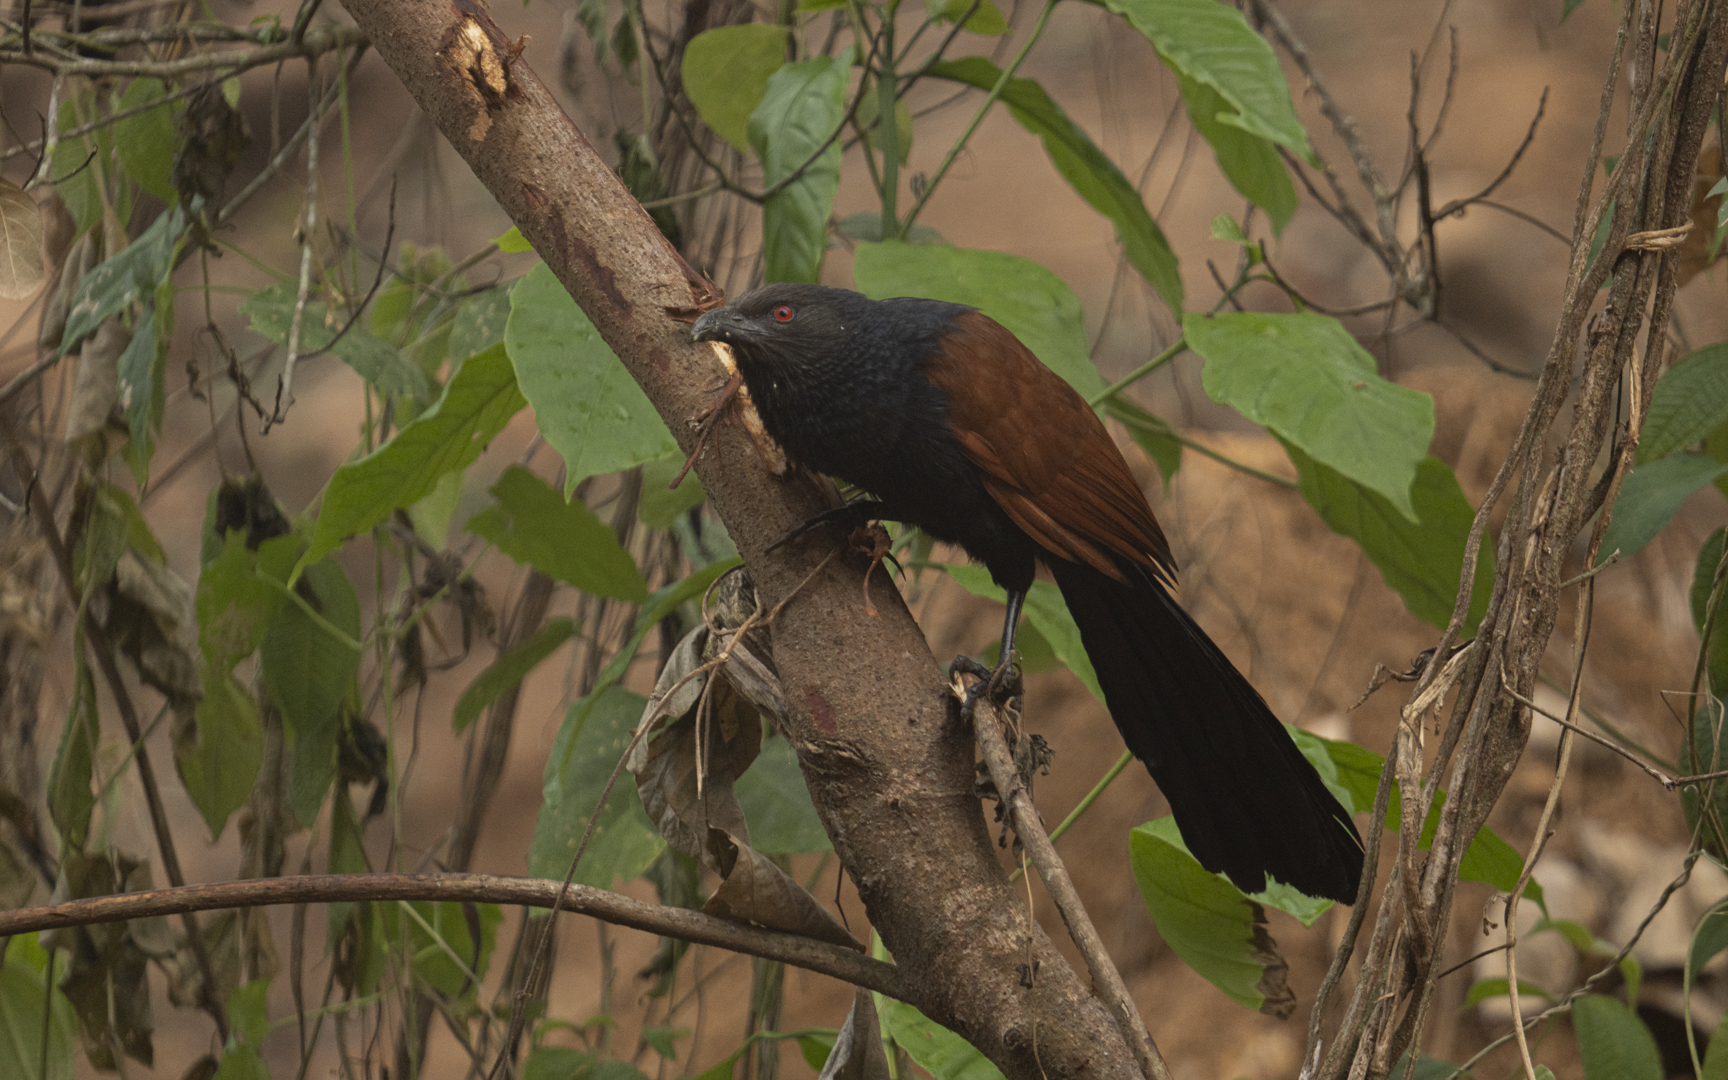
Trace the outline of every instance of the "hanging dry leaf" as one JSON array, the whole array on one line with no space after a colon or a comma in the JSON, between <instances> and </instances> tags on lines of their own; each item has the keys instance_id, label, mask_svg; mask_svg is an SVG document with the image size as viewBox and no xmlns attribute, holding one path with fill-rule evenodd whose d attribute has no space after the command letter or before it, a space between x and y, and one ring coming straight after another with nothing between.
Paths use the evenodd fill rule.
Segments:
<instances>
[{"instance_id":1,"label":"hanging dry leaf","mask_svg":"<svg viewBox=\"0 0 1728 1080\"><path fill-rule=\"evenodd\" d=\"M706 850L724 879L703 907L704 912L718 917L747 922L865 952L865 948L804 889L765 856L719 828L709 830Z\"/></svg>"},{"instance_id":2,"label":"hanging dry leaf","mask_svg":"<svg viewBox=\"0 0 1728 1080\"><path fill-rule=\"evenodd\" d=\"M203 696L198 664L198 635L192 590L176 573L127 549L120 557L109 587L92 598L92 610L122 653L132 660L144 682L165 694L177 713L191 714Z\"/></svg>"},{"instance_id":3,"label":"hanging dry leaf","mask_svg":"<svg viewBox=\"0 0 1728 1080\"><path fill-rule=\"evenodd\" d=\"M99 262L99 247L93 233L85 233L69 250L65 258L56 267L53 281L40 323L38 342L40 348L50 351L59 351L71 304L78 287L87 273Z\"/></svg>"},{"instance_id":4,"label":"hanging dry leaf","mask_svg":"<svg viewBox=\"0 0 1728 1080\"><path fill-rule=\"evenodd\" d=\"M708 630L699 626L679 642L662 671L648 709L653 712L658 701L675 721L638 747L626 764L635 775L644 807L660 833L674 849L713 868L704 841L711 826L748 838L743 813L733 793L734 782L760 752L761 724L757 714L724 677L710 681L711 672L698 674ZM703 751L699 777L698 741Z\"/></svg>"},{"instance_id":5,"label":"hanging dry leaf","mask_svg":"<svg viewBox=\"0 0 1728 1080\"><path fill-rule=\"evenodd\" d=\"M46 275L46 259L42 218L34 200L21 187L0 175L0 299L19 300L33 293L42 283Z\"/></svg>"},{"instance_id":6,"label":"hanging dry leaf","mask_svg":"<svg viewBox=\"0 0 1728 1080\"><path fill-rule=\"evenodd\" d=\"M871 992L861 987L856 988L854 1002L817 1080L887 1080L890 1074L881 1039L878 1018Z\"/></svg>"},{"instance_id":7,"label":"hanging dry leaf","mask_svg":"<svg viewBox=\"0 0 1728 1080\"><path fill-rule=\"evenodd\" d=\"M118 401L118 364L133 335L116 315L107 320L80 349L78 367L68 410L65 442L72 444L103 431Z\"/></svg>"}]
</instances>

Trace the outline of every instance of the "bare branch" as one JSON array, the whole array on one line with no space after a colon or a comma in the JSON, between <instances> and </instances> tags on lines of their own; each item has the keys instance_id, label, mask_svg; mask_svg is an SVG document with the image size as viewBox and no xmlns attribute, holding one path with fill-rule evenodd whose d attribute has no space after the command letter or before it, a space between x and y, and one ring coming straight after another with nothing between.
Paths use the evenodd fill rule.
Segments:
<instances>
[{"instance_id":1,"label":"bare branch","mask_svg":"<svg viewBox=\"0 0 1728 1080\"><path fill-rule=\"evenodd\" d=\"M897 968L829 943L728 921L691 910L654 904L584 885L570 884L559 903L559 881L477 874L357 874L298 876L195 885L71 901L57 905L0 912L0 937L54 928L205 911L276 905L369 901L433 901L514 905L566 911L660 935L780 961L900 999L907 994Z\"/></svg>"}]
</instances>

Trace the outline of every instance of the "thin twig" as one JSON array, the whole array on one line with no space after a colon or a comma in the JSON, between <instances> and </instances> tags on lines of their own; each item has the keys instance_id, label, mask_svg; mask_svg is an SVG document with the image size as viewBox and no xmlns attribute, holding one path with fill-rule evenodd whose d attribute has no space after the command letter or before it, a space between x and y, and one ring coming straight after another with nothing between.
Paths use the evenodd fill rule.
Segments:
<instances>
[{"instance_id":1,"label":"thin twig","mask_svg":"<svg viewBox=\"0 0 1728 1080\"><path fill-rule=\"evenodd\" d=\"M353 26L333 26L308 33L298 42L288 42L239 51L199 53L171 61L117 61L78 59L57 59L39 52L28 54L11 50L0 50L0 66L12 63L25 64L60 74L98 78L151 76L166 81L177 81L192 73L223 72L231 74L299 57L314 57L333 50L364 44L367 36Z\"/></svg>"},{"instance_id":2,"label":"thin twig","mask_svg":"<svg viewBox=\"0 0 1728 1080\"><path fill-rule=\"evenodd\" d=\"M1512 173L1533 141L1540 123L1544 115L1550 88L1545 86L1540 97L1537 111L1522 141L1500 173L1481 191L1475 195L1444 204L1435 214L1436 220L1441 220L1461 211L1471 205L1487 200Z\"/></svg>"}]
</instances>

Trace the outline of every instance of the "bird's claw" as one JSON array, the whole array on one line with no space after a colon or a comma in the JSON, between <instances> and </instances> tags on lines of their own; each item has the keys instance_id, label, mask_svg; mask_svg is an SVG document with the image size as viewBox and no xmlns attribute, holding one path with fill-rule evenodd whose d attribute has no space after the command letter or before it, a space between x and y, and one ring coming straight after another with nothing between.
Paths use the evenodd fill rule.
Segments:
<instances>
[{"instance_id":1,"label":"bird's claw","mask_svg":"<svg viewBox=\"0 0 1728 1080\"><path fill-rule=\"evenodd\" d=\"M1021 695L1023 691L1022 675L1019 666L1011 656L1001 662L993 669L970 657L962 655L956 657L950 667L954 675L970 674L977 680L967 688L962 701L962 717L969 721L978 700L983 696L1000 706Z\"/></svg>"}]
</instances>

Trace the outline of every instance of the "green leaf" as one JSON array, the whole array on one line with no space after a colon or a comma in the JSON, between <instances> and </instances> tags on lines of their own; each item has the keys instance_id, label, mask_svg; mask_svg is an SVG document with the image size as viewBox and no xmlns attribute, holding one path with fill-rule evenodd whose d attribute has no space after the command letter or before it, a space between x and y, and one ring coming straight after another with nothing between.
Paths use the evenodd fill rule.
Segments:
<instances>
[{"instance_id":1,"label":"green leaf","mask_svg":"<svg viewBox=\"0 0 1728 1080\"><path fill-rule=\"evenodd\" d=\"M177 193L171 179L174 157L178 144L173 103L164 103L115 122L114 137L122 167L147 192L168 204L177 202ZM130 83L118 102L115 112L127 111L164 97L167 91L163 83L156 78L137 78Z\"/></svg>"},{"instance_id":2,"label":"green leaf","mask_svg":"<svg viewBox=\"0 0 1728 1080\"><path fill-rule=\"evenodd\" d=\"M566 462L565 493L567 498L579 482L590 476L614 472L675 453L676 443L645 395L547 266L539 264L513 287L505 342L523 394L534 410L540 431Z\"/></svg>"},{"instance_id":3,"label":"green leaf","mask_svg":"<svg viewBox=\"0 0 1728 1080\"><path fill-rule=\"evenodd\" d=\"M1637 451L1636 463L1642 466L1697 443L1728 421L1728 342L1720 342L1693 352L1677 362L1656 381Z\"/></svg>"},{"instance_id":4,"label":"green leaf","mask_svg":"<svg viewBox=\"0 0 1728 1080\"><path fill-rule=\"evenodd\" d=\"M1710 1040L1702 1065L1698 1080L1728 1080L1728 1029L1720 1021Z\"/></svg>"},{"instance_id":5,"label":"green leaf","mask_svg":"<svg viewBox=\"0 0 1728 1080\"><path fill-rule=\"evenodd\" d=\"M1174 428L1163 418L1151 413L1118 392L1106 400L1104 406L1106 414L1122 423L1130 436L1155 463L1166 486L1170 483L1180 465L1183 445Z\"/></svg>"},{"instance_id":6,"label":"green leaf","mask_svg":"<svg viewBox=\"0 0 1728 1080\"><path fill-rule=\"evenodd\" d=\"M531 471L513 464L491 489L499 504L476 515L468 521L467 530L489 540L508 556L587 593L638 603L647 599L648 589L630 554L620 546L616 534L580 501L568 502Z\"/></svg>"},{"instance_id":7,"label":"green leaf","mask_svg":"<svg viewBox=\"0 0 1728 1080\"><path fill-rule=\"evenodd\" d=\"M1416 521L1404 517L1384 496L1313 460L1293 445L1284 444L1297 468L1300 492L1335 532L1355 540L1414 616L1443 629L1450 620L1459 585L1466 544L1475 513L1465 497L1452 470L1436 457L1428 456L1420 462L1410 494ZM1463 633L1472 636L1486 609L1494 576L1494 550L1491 536L1485 536L1479 548L1471 600Z\"/></svg>"},{"instance_id":8,"label":"green leaf","mask_svg":"<svg viewBox=\"0 0 1728 1080\"><path fill-rule=\"evenodd\" d=\"M1573 1002L1572 1015L1585 1080L1662 1080L1664 1073L1656 1044L1648 1029L1640 1019L1619 1000L1602 995L1587 994Z\"/></svg>"},{"instance_id":9,"label":"green leaf","mask_svg":"<svg viewBox=\"0 0 1728 1080\"><path fill-rule=\"evenodd\" d=\"M543 805L537 819L528 859L531 876L563 880L607 782L628 747L648 699L613 686L571 705L544 768ZM573 880L586 885L610 889L616 880L631 880L643 873L666 846L643 810L632 773L623 769L596 820L594 835Z\"/></svg>"},{"instance_id":10,"label":"green leaf","mask_svg":"<svg viewBox=\"0 0 1728 1080\"><path fill-rule=\"evenodd\" d=\"M623 677L644 639L659 623L680 606L703 595L709 586L722 574L741 564L736 556L710 564L679 581L656 590L638 610L632 636L599 673L588 696L578 703L584 716L603 696L603 691L613 686Z\"/></svg>"},{"instance_id":11,"label":"green leaf","mask_svg":"<svg viewBox=\"0 0 1728 1080\"><path fill-rule=\"evenodd\" d=\"M856 113L856 122L865 132L866 143L872 148L880 152L879 133L876 127L880 110L880 98L874 87L861 97ZM895 120L897 159L901 165L907 165L915 133L913 117L903 98L895 101ZM881 214L873 214L878 224L878 235L872 239L880 239Z\"/></svg>"},{"instance_id":12,"label":"green leaf","mask_svg":"<svg viewBox=\"0 0 1728 1080\"><path fill-rule=\"evenodd\" d=\"M1724 554L1724 545L1728 530L1719 527L1705 542L1698 555L1690 597L1694 625L1701 637L1704 633L1709 601L1718 567ZM1710 692L1719 696L1728 691L1728 605L1718 612L1716 626L1706 647L1706 670Z\"/></svg>"},{"instance_id":13,"label":"green leaf","mask_svg":"<svg viewBox=\"0 0 1728 1080\"><path fill-rule=\"evenodd\" d=\"M1154 287L1173 313L1183 311L1183 289L1178 260L1137 189L1033 79L1011 79L1000 97L1020 124L1041 139L1054 167L1085 201L1112 221L1131 265ZM988 90L995 86L1002 71L982 56L933 64L926 73Z\"/></svg>"},{"instance_id":14,"label":"green leaf","mask_svg":"<svg viewBox=\"0 0 1728 1080\"><path fill-rule=\"evenodd\" d=\"M1668 524L1688 497L1728 472L1728 465L1703 454L1681 453L1638 466L1626 475L1599 548L1599 558L1605 560L1617 551L1621 559L1630 558L1650 542Z\"/></svg>"},{"instance_id":15,"label":"green leaf","mask_svg":"<svg viewBox=\"0 0 1728 1080\"><path fill-rule=\"evenodd\" d=\"M1212 147L1220 169L1239 193L1266 211L1275 235L1279 235L1297 208L1297 194L1283 162L1271 141L1227 120L1233 115L1230 103L1213 86L1179 75L1180 88L1195 128Z\"/></svg>"},{"instance_id":16,"label":"green leaf","mask_svg":"<svg viewBox=\"0 0 1728 1080\"><path fill-rule=\"evenodd\" d=\"M281 591L257 574L255 555L247 549L245 534L236 528L223 537L221 551L202 568L195 594L195 609L200 631L200 648L207 665L225 672L231 671L235 663L257 650L272 619L284 600Z\"/></svg>"},{"instance_id":17,"label":"green leaf","mask_svg":"<svg viewBox=\"0 0 1728 1080\"><path fill-rule=\"evenodd\" d=\"M228 996L228 1012L231 1028L229 1047L237 1045L259 1046L269 1033L270 1027L267 1010L269 977L260 977L234 989Z\"/></svg>"},{"instance_id":18,"label":"green leaf","mask_svg":"<svg viewBox=\"0 0 1728 1080\"><path fill-rule=\"evenodd\" d=\"M680 454L645 464L642 468L642 485L637 512L640 521L653 529L672 530L676 519L706 502L706 492L693 470L685 474L676 489L670 488L670 483L684 467L684 459Z\"/></svg>"},{"instance_id":19,"label":"green leaf","mask_svg":"<svg viewBox=\"0 0 1728 1080\"><path fill-rule=\"evenodd\" d=\"M0 971L0 1075L19 1080L73 1080L75 1017L69 999L57 989L52 990L52 1004L45 1008L47 954L38 946L36 933L8 938L0 949ZM56 967L56 981L65 974L64 958ZM47 1054L43 1054L43 1036L47 1035Z\"/></svg>"},{"instance_id":20,"label":"green leaf","mask_svg":"<svg viewBox=\"0 0 1728 1080\"><path fill-rule=\"evenodd\" d=\"M1143 899L1162 937L1185 963L1239 1004L1251 1009L1266 1011L1290 1004L1283 980L1284 962L1266 928L1263 912L1226 879L1203 868L1187 850L1171 816L1135 827L1130 834L1131 865Z\"/></svg>"},{"instance_id":21,"label":"green leaf","mask_svg":"<svg viewBox=\"0 0 1728 1080\"><path fill-rule=\"evenodd\" d=\"M1467 993L1463 1008L1469 1008L1491 998L1510 996L1510 984L1506 978L1497 977L1481 980L1472 984ZM1544 988L1525 980L1519 980L1519 998L1536 997L1550 1003L1553 1003L1553 996Z\"/></svg>"},{"instance_id":22,"label":"green leaf","mask_svg":"<svg viewBox=\"0 0 1728 1080\"><path fill-rule=\"evenodd\" d=\"M127 448L129 461L135 462L134 474L142 486L148 475L148 464L165 409L164 373L167 351L157 332L155 306L146 306L134 327L131 340L118 360L118 382L119 400L127 418L131 442Z\"/></svg>"},{"instance_id":23,"label":"green leaf","mask_svg":"<svg viewBox=\"0 0 1728 1080\"><path fill-rule=\"evenodd\" d=\"M810 1034L801 1036L797 1039L801 1055L811 1069L820 1074L833 1048L835 1040L835 1036Z\"/></svg>"},{"instance_id":24,"label":"green leaf","mask_svg":"<svg viewBox=\"0 0 1728 1080\"><path fill-rule=\"evenodd\" d=\"M903 1002L878 996L876 1000L881 1025L910 1059L937 1080L1001 1080L1003 1073L980 1052L960 1036L926 1017L914 1007Z\"/></svg>"},{"instance_id":25,"label":"green leaf","mask_svg":"<svg viewBox=\"0 0 1728 1080\"><path fill-rule=\"evenodd\" d=\"M832 137L845 116L850 64L846 57L816 58L781 65L767 80L767 90L748 118L749 142L762 162L764 186L773 187L803 168L801 175L763 205L763 248L766 282L817 282L827 241L828 223L840 182L841 140Z\"/></svg>"},{"instance_id":26,"label":"green leaf","mask_svg":"<svg viewBox=\"0 0 1728 1080\"><path fill-rule=\"evenodd\" d=\"M524 253L532 250L532 246L520 232L516 226L512 225L507 231L492 239L502 253Z\"/></svg>"},{"instance_id":27,"label":"green leaf","mask_svg":"<svg viewBox=\"0 0 1728 1080\"><path fill-rule=\"evenodd\" d=\"M450 356L458 362L503 341L510 308L510 289L504 286L496 286L469 298L458 309L453 321L448 348Z\"/></svg>"},{"instance_id":28,"label":"green leaf","mask_svg":"<svg viewBox=\"0 0 1728 1080\"><path fill-rule=\"evenodd\" d=\"M1011 30L1009 23L995 3L990 0L976 0L977 8L965 21L964 30L986 36L1002 36ZM929 18L952 24L967 14L973 7L975 0L925 0L926 13Z\"/></svg>"},{"instance_id":29,"label":"green leaf","mask_svg":"<svg viewBox=\"0 0 1728 1080\"><path fill-rule=\"evenodd\" d=\"M785 63L787 55L787 28L759 23L710 29L692 38L685 49L681 69L684 91L705 123L739 151L748 151L751 145L748 129L749 118L767 94L770 77Z\"/></svg>"},{"instance_id":30,"label":"green leaf","mask_svg":"<svg viewBox=\"0 0 1728 1080\"><path fill-rule=\"evenodd\" d=\"M1058 660L1075 674L1097 700L1104 701L1095 671L1081 641L1079 631L1057 586L1050 581L1034 581L1025 599L1024 610L1026 617L1049 644ZM995 584L988 570L982 564L933 564L946 571L957 583L975 595L1005 603L1006 592Z\"/></svg>"},{"instance_id":31,"label":"green leaf","mask_svg":"<svg viewBox=\"0 0 1728 1080\"><path fill-rule=\"evenodd\" d=\"M813 805L795 752L785 738L770 737L763 740L759 755L735 782L735 793L749 826L751 843L755 850L771 855L811 853L832 850L832 846Z\"/></svg>"},{"instance_id":32,"label":"green leaf","mask_svg":"<svg viewBox=\"0 0 1728 1080\"><path fill-rule=\"evenodd\" d=\"M1272 314L1245 312L1209 316L1192 312L1183 317L1184 333L1190 348L1204 358L1203 385L1213 400L1233 407L1316 460L1385 497L1406 519L1417 521L1410 490L1434 432L1434 405L1429 395L1401 387L1378 376L1373 359L1336 319L1314 313Z\"/></svg>"},{"instance_id":33,"label":"green leaf","mask_svg":"<svg viewBox=\"0 0 1728 1080\"><path fill-rule=\"evenodd\" d=\"M102 167L89 160L93 153L106 161L112 148L113 131L111 126L104 126L86 135L62 139L57 143L52 159L51 175L57 192L65 202L74 220L76 235L81 236L101 221L104 210L101 190L97 179ZM78 107L75 101L65 101L59 112L59 128L63 133L80 127Z\"/></svg>"},{"instance_id":34,"label":"green leaf","mask_svg":"<svg viewBox=\"0 0 1728 1080\"><path fill-rule=\"evenodd\" d=\"M537 633L504 652L465 689L454 708L453 730L459 734L487 707L506 691L520 684L529 673L573 635L576 629L574 622L567 618L557 618L548 621Z\"/></svg>"},{"instance_id":35,"label":"green leaf","mask_svg":"<svg viewBox=\"0 0 1728 1080\"><path fill-rule=\"evenodd\" d=\"M383 939L393 944L399 941L405 928L414 976L447 999L471 998L479 990L468 977L469 972L484 978L495 943L497 928L503 917L499 905L488 903L471 904L457 902L403 901L377 904ZM479 931L478 950L472 931ZM411 909L419 918L407 914L403 909Z\"/></svg>"},{"instance_id":36,"label":"green leaf","mask_svg":"<svg viewBox=\"0 0 1728 1080\"><path fill-rule=\"evenodd\" d=\"M1209 87L1221 100L1217 121L1287 148L1291 152L1310 160L1314 157L1304 129L1296 116L1289 88L1271 44L1251 28L1238 9L1209 0L1104 0L1105 4L1150 39L1161 60L1180 77Z\"/></svg>"},{"instance_id":37,"label":"green leaf","mask_svg":"<svg viewBox=\"0 0 1728 1080\"><path fill-rule=\"evenodd\" d=\"M111 316L152 295L172 269L175 252L186 228L184 213L176 207L160 216L132 243L91 270L79 284L68 311L67 323L60 345L61 356L75 347Z\"/></svg>"},{"instance_id":38,"label":"green leaf","mask_svg":"<svg viewBox=\"0 0 1728 1080\"><path fill-rule=\"evenodd\" d=\"M691 1029L649 1025L642 1028L641 1039L659 1056L666 1061L677 1061L676 1042L680 1039L687 1038L691 1033Z\"/></svg>"},{"instance_id":39,"label":"green leaf","mask_svg":"<svg viewBox=\"0 0 1728 1080\"><path fill-rule=\"evenodd\" d=\"M301 358L328 350L383 393L424 403L431 396L428 382L417 363L357 321L337 340L336 335L349 322L346 314L331 311L322 299L309 298L303 308L298 346ZM287 346L298 289L296 281L270 285L247 298L238 309L250 319L251 330L278 344Z\"/></svg>"},{"instance_id":40,"label":"green leaf","mask_svg":"<svg viewBox=\"0 0 1728 1080\"><path fill-rule=\"evenodd\" d=\"M468 359L445 388L440 400L377 450L338 469L325 491L305 562L320 560L349 537L362 533L385 520L394 509L410 506L429 494L443 474L467 468L526 402L517 388L516 375L502 346L494 346Z\"/></svg>"},{"instance_id":41,"label":"green leaf","mask_svg":"<svg viewBox=\"0 0 1728 1080\"><path fill-rule=\"evenodd\" d=\"M1349 742L1325 739L1292 726L1291 735L1311 762L1336 796L1355 813L1370 813L1385 759L1380 755ZM1509 892L1521 877L1523 857L1488 827L1483 826L1469 844L1460 862L1460 880L1485 883L1502 892ZM1418 845L1421 850L1430 849L1445 799L1443 790L1430 810ZM1399 787L1394 780L1389 799L1384 827L1396 832L1401 824ZM1524 895L1539 905L1546 905L1540 885L1533 879L1526 883Z\"/></svg>"},{"instance_id":42,"label":"green leaf","mask_svg":"<svg viewBox=\"0 0 1728 1080\"><path fill-rule=\"evenodd\" d=\"M305 603L285 602L266 631L261 647L261 672L265 688L282 715L295 752L289 799L299 820L310 827L336 771L335 753L340 727L339 707L354 685L360 656L355 645L361 634L358 598L343 569L327 558L306 567L295 593ZM297 545L299 539L287 535L260 546Z\"/></svg>"},{"instance_id":43,"label":"green leaf","mask_svg":"<svg viewBox=\"0 0 1728 1080\"><path fill-rule=\"evenodd\" d=\"M89 826L96 800L91 787L93 762L99 735L99 723L93 678L80 654L74 673L74 697L48 779L48 805L51 820L65 843L73 849L82 849L88 834Z\"/></svg>"},{"instance_id":44,"label":"green leaf","mask_svg":"<svg viewBox=\"0 0 1728 1080\"><path fill-rule=\"evenodd\" d=\"M1235 244L1245 248L1253 247L1252 243L1243 232L1240 224L1228 214L1220 213L1214 217L1210 229L1211 238Z\"/></svg>"},{"instance_id":45,"label":"green leaf","mask_svg":"<svg viewBox=\"0 0 1728 1080\"><path fill-rule=\"evenodd\" d=\"M867 211L848 215L835 221L835 231L854 240L875 243L883 241L882 214L877 211ZM946 240L935 229L920 223L914 223L907 231L905 241L914 244L947 244Z\"/></svg>"},{"instance_id":46,"label":"green leaf","mask_svg":"<svg viewBox=\"0 0 1728 1080\"><path fill-rule=\"evenodd\" d=\"M1058 276L1033 261L1005 253L943 246L916 246L895 240L877 244L859 243L855 256L854 277L858 290L873 299L919 296L975 307L1015 334L1038 358L1089 400L1106 386L1090 357L1079 299Z\"/></svg>"},{"instance_id":47,"label":"green leaf","mask_svg":"<svg viewBox=\"0 0 1728 1080\"><path fill-rule=\"evenodd\" d=\"M264 737L255 699L228 671L207 665L202 680L203 693L191 725L183 724L177 715L171 729L177 770L188 796L205 820L214 842L219 839L232 813L248 802L263 759Z\"/></svg>"},{"instance_id":48,"label":"green leaf","mask_svg":"<svg viewBox=\"0 0 1728 1080\"><path fill-rule=\"evenodd\" d=\"M1573 12L1577 8L1585 1L1583 0L1562 0L1562 9L1561 22L1563 23Z\"/></svg>"}]
</instances>

